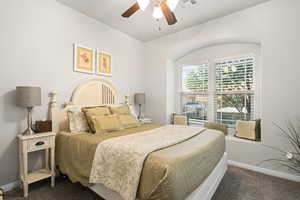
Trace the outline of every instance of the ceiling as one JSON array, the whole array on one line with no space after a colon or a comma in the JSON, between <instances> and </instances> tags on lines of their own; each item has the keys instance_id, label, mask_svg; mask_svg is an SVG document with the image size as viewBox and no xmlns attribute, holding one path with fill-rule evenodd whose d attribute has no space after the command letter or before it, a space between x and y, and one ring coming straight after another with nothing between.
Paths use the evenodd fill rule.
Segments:
<instances>
[{"instance_id":1,"label":"ceiling","mask_svg":"<svg viewBox=\"0 0 300 200\"><path fill-rule=\"evenodd\" d=\"M185 4L181 2L174 11L178 21L176 25L168 26L164 18L161 18L158 23L152 16L152 10L149 6L145 12L138 10L134 15L129 18L122 18L121 14L137 1L135 0L56 0L76 10L104 23L141 41L149 41L171 33L173 33L198 24L220 17L224 16L237 11L251 7L270 0L197 0L197 4L193 5L189 3ZM160 26L162 30L158 30Z\"/></svg>"}]
</instances>

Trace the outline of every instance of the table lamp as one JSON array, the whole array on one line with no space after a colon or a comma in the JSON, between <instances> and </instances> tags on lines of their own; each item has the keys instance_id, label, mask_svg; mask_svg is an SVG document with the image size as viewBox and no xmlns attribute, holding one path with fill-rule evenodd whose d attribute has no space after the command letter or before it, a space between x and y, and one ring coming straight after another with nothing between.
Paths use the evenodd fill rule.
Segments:
<instances>
[{"instance_id":1,"label":"table lamp","mask_svg":"<svg viewBox=\"0 0 300 200\"><path fill-rule=\"evenodd\" d=\"M34 106L40 106L41 104L41 88L39 87L18 86L17 86L16 89L16 102L17 106L24 107L26 107L28 112L27 119L27 128L23 133L23 135L31 135L35 132L32 129L32 111Z\"/></svg>"},{"instance_id":2,"label":"table lamp","mask_svg":"<svg viewBox=\"0 0 300 200\"><path fill-rule=\"evenodd\" d=\"M136 93L134 97L135 104L138 104L139 108L139 112L138 119L141 119L142 117L142 105L146 104L145 103L145 93Z\"/></svg>"}]
</instances>

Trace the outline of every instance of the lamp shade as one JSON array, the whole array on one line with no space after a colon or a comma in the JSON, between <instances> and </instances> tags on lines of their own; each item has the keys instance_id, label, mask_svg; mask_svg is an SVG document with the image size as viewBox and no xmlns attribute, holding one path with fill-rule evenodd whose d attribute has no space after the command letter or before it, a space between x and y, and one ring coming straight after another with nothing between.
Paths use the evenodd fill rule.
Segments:
<instances>
[{"instance_id":1,"label":"lamp shade","mask_svg":"<svg viewBox=\"0 0 300 200\"><path fill-rule=\"evenodd\" d=\"M31 87L23 86L20 86L16 87L16 103L18 106L25 107L29 107L40 106L41 104L41 88L39 87Z\"/></svg>"},{"instance_id":2,"label":"lamp shade","mask_svg":"<svg viewBox=\"0 0 300 200\"><path fill-rule=\"evenodd\" d=\"M145 104L145 93L136 93L134 97L135 104Z\"/></svg>"}]
</instances>

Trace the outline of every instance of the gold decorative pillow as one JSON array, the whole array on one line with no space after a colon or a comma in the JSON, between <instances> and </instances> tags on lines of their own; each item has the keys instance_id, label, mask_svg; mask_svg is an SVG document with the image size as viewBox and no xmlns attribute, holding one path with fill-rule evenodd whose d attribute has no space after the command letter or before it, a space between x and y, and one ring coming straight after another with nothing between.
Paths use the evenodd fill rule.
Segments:
<instances>
[{"instance_id":1,"label":"gold decorative pillow","mask_svg":"<svg viewBox=\"0 0 300 200\"><path fill-rule=\"evenodd\" d=\"M252 140L256 140L257 139L256 134L256 121L243 121L239 120L237 121L236 122L236 132L235 136L238 137Z\"/></svg>"},{"instance_id":2,"label":"gold decorative pillow","mask_svg":"<svg viewBox=\"0 0 300 200\"><path fill-rule=\"evenodd\" d=\"M109 115L111 114L109 108L105 106L97 106L95 107L88 107L82 108L82 110L86 117L89 127L90 131L93 133L97 132L96 131L93 125L92 119L90 119L94 116L100 116Z\"/></svg>"},{"instance_id":3,"label":"gold decorative pillow","mask_svg":"<svg viewBox=\"0 0 300 200\"><path fill-rule=\"evenodd\" d=\"M128 128L137 127L141 125L137 119L131 114L121 114L123 115L119 115L120 122L121 122L124 127L124 128Z\"/></svg>"},{"instance_id":4,"label":"gold decorative pillow","mask_svg":"<svg viewBox=\"0 0 300 200\"><path fill-rule=\"evenodd\" d=\"M98 133L108 132L113 131L122 130L123 128L123 127L118 116L119 115L106 115L104 116L92 116L93 127L95 128L95 132Z\"/></svg>"},{"instance_id":5,"label":"gold decorative pillow","mask_svg":"<svg viewBox=\"0 0 300 200\"><path fill-rule=\"evenodd\" d=\"M228 135L227 125L219 123L213 122L208 122L204 124L204 127L208 129L212 129L221 131L222 132L226 135Z\"/></svg>"},{"instance_id":6,"label":"gold decorative pillow","mask_svg":"<svg viewBox=\"0 0 300 200\"><path fill-rule=\"evenodd\" d=\"M187 116L179 114L174 113L173 116L173 124L176 125L180 125L187 126L188 124L188 120Z\"/></svg>"},{"instance_id":7,"label":"gold decorative pillow","mask_svg":"<svg viewBox=\"0 0 300 200\"><path fill-rule=\"evenodd\" d=\"M128 105L122 105L118 106L111 106L110 109L112 114L116 114L121 115L126 114L130 114L130 110Z\"/></svg>"}]
</instances>

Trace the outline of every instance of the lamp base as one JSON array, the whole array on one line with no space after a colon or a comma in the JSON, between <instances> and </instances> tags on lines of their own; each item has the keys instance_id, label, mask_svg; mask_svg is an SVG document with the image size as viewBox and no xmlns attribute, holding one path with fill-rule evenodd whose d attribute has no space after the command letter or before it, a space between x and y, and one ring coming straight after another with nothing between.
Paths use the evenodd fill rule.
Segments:
<instances>
[{"instance_id":1,"label":"lamp base","mask_svg":"<svg viewBox=\"0 0 300 200\"><path fill-rule=\"evenodd\" d=\"M22 134L23 135L33 135L35 133L32 129L31 127L27 128Z\"/></svg>"},{"instance_id":2,"label":"lamp base","mask_svg":"<svg viewBox=\"0 0 300 200\"><path fill-rule=\"evenodd\" d=\"M139 111L138 118L139 120L142 119L143 115L142 114L142 106L143 105L139 104Z\"/></svg>"},{"instance_id":3,"label":"lamp base","mask_svg":"<svg viewBox=\"0 0 300 200\"><path fill-rule=\"evenodd\" d=\"M26 135L33 135L35 133L32 128L32 111L33 107L27 107L28 114L27 117L27 129L21 134Z\"/></svg>"}]
</instances>

